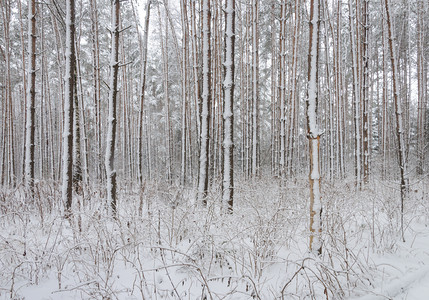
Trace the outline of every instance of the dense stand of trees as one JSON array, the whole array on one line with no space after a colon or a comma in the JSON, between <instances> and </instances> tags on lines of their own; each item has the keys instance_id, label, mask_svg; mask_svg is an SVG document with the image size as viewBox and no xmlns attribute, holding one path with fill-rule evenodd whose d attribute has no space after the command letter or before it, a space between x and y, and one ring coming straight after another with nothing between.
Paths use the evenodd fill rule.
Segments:
<instances>
[{"instance_id":1,"label":"dense stand of trees","mask_svg":"<svg viewBox=\"0 0 429 300\"><path fill-rule=\"evenodd\" d=\"M134 186L142 188L147 180L196 188L199 203L207 204L211 191L222 185L224 203L232 213L234 180L255 180L268 176L284 184L310 173L311 199L311 232L319 231L317 215L321 213L320 181L352 179L357 190L379 179L399 183L403 211L411 178L425 178L428 173L429 118L428 103L429 30L429 3L423 0L333 0L261 1L257 0L153 1L62 0L30 1L0 0L0 114L0 181L2 188L27 187L30 200L37 184L63 182L63 200L69 210L73 199L90 190L104 191L115 213L117 206L117 192ZM146 12L140 23L138 16L142 7Z\"/></svg>"}]
</instances>

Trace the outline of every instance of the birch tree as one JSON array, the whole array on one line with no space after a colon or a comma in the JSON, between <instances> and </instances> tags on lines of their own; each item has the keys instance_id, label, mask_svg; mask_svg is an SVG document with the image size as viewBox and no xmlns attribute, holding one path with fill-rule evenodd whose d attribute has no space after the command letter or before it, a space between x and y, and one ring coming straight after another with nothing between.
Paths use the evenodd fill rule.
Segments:
<instances>
[{"instance_id":1,"label":"birch tree","mask_svg":"<svg viewBox=\"0 0 429 300\"><path fill-rule=\"evenodd\" d=\"M321 179L320 172L320 137L321 133L318 126L317 121L318 89L318 55L319 33L319 0L311 0L310 5L309 41L308 60L308 76L307 99L307 136L309 140L310 174L309 172L310 194L310 239L309 246L311 251L321 254L322 249L321 234L321 215L322 209L320 183Z\"/></svg>"},{"instance_id":2,"label":"birch tree","mask_svg":"<svg viewBox=\"0 0 429 300\"><path fill-rule=\"evenodd\" d=\"M204 0L203 5L202 26L203 26L202 49L202 86L201 105L202 103L201 118L200 149L199 168L198 191L198 198L205 207L207 205L208 175L209 159L208 161L209 151L209 127L210 117L211 95L211 45L210 41L211 37L211 26L210 21L211 17L210 4L210 0Z\"/></svg>"},{"instance_id":3,"label":"birch tree","mask_svg":"<svg viewBox=\"0 0 429 300\"><path fill-rule=\"evenodd\" d=\"M233 213L233 191L234 187L233 183L233 128L234 116L233 112L234 80L234 75L235 67L234 62L235 30L235 0L226 0L225 15L225 34L224 41L225 45L224 68L224 77L223 88L224 92L223 129L223 191L223 202L227 202L228 212Z\"/></svg>"},{"instance_id":4,"label":"birch tree","mask_svg":"<svg viewBox=\"0 0 429 300\"><path fill-rule=\"evenodd\" d=\"M74 105L75 66L76 61L75 54L75 4L74 0L66 0L66 56L65 85L64 119L63 132L63 162L62 191L62 198L66 205L66 216L70 216L72 203L72 188L73 184L72 180L73 168L73 122L74 114L73 109Z\"/></svg>"},{"instance_id":5,"label":"birch tree","mask_svg":"<svg viewBox=\"0 0 429 300\"><path fill-rule=\"evenodd\" d=\"M36 75L36 5L35 0L29 0L28 5L28 72L28 87L26 121L25 164L25 174L26 182L30 189L31 196L33 196L34 188L34 170L35 136L35 97L36 89L35 85Z\"/></svg>"},{"instance_id":6,"label":"birch tree","mask_svg":"<svg viewBox=\"0 0 429 300\"><path fill-rule=\"evenodd\" d=\"M117 186L116 177L116 172L114 164L115 160L116 124L117 126L117 100L118 88L119 52L120 16L120 0L112 0L111 5L111 26L112 26L111 30L112 34L111 43L110 66L109 92L108 107L108 121L107 119L108 129L106 139L106 147L105 164L107 184L107 201L110 203L113 214L116 214L117 207L116 190Z\"/></svg>"}]
</instances>

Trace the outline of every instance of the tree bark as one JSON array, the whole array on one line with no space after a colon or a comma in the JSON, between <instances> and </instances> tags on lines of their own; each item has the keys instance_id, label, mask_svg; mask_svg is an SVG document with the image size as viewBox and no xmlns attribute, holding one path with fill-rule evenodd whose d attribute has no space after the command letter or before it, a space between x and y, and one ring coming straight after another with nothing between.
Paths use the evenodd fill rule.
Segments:
<instances>
[{"instance_id":1,"label":"tree bark","mask_svg":"<svg viewBox=\"0 0 429 300\"><path fill-rule=\"evenodd\" d=\"M319 0L311 0L310 5L309 41L308 60L308 77L307 100L307 136L309 140L310 174L309 172L310 192L310 240L309 244L310 250L320 255L322 250L321 231L321 217L322 209L320 183L321 179L320 172L320 131L317 122L318 88L318 56L319 34Z\"/></svg>"},{"instance_id":2,"label":"tree bark","mask_svg":"<svg viewBox=\"0 0 429 300\"><path fill-rule=\"evenodd\" d=\"M200 200L205 207L207 205L208 179L209 159L208 161L209 153L209 130L210 118L211 96L211 39L211 25L210 21L211 17L210 0L203 0L203 15L202 24L203 28L202 47L202 86L201 105L202 103L201 118L200 148L199 165L198 196L199 202Z\"/></svg>"},{"instance_id":3,"label":"tree bark","mask_svg":"<svg viewBox=\"0 0 429 300\"><path fill-rule=\"evenodd\" d=\"M402 106L399 97L398 67L397 65L396 50L394 41L393 26L390 14L390 5L389 0L385 0L385 6L389 46L392 75L393 85L393 92L396 120L396 134L398 145L398 151L400 174L401 207L401 225L401 236L403 241L405 242L404 231L404 203L407 197L408 189L408 178L406 157L404 139L404 131L402 110Z\"/></svg>"},{"instance_id":4,"label":"tree bark","mask_svg":"<svg viewBox=\"0 0 429 300\"><path fill-rule=\"evenodd\" d=\"M110 61L109 97L108 104L108 118L107 122L108 126L108 130L106 140L106 151L105 162L107 185L107 200L111 207L113 215L115 216L117 212L117 189L116 172L114 164L115 160L116 127L117 123L117 98L118 90L119 50L120 17L120 0L112 0L112 16L111 14L112 33Z\"/></svg>"},{"instance_id":5,"label":"tree bark","mask_svg":"<svg viewBox=\"0 0 429 300\"><path fill-rule=\"evenodd\" d=\"M234 189L233 172L233 147L234 149L233 133L234 115L233 110L234 88L234 75L235 67L234 63L235 29L235 0L227 0L225 10L225 35L224 40L225 44L224 69L224 80L223 84L224 94L224 101L223 120L224 124L223 131L223 194L223 201L227 203L227 208L229 213L233 213L233 193Z\"/></svg>"},{"instance_id":6,"label":"tree bark","mask_svg":"<svg viewBox=\"0 0 429 300\"><path fill-rule=\"evenodd\" d=\"M147 0L146 8L146 12L144 24L143 35L143 41L141 41L142 65L142 74L140 96L140 104L139 125L138 148L138 176L140 185L143 186L143 160L142 156L143 148L142 150L143 142L144 116L144 101L146 86L146 76L148 44L148 36L150 20L150 8L152 0Z\"/></svg>"},{"instance_id":7,"label":"tree bark","mask_svg":"<svg viewBox=\"0 0 429 300\"><path fill-rule=\"evenodd\" d=\"M35 100L36 60L36 5L35 0L30 0L28 4L28 51L29 55L28 57L29 61L28 68L28 85L27 108L26 133L26 142L25 165L25 173L26 183L30 190L31 197L34 197L34 171L35 137Z\"/></svg>"},{"instance_id":8,"label":"tree bark","mask_svg":"<svg viewBox=\"0 0 429 300\"><path fill-rule=\"evenodd\" d=\"M73 126L74 112L75 76L75 65L76 61L75 54L75 4L74 0L66 0L66 57L65 86L64 118L63 135L63 165L62 188L62 197L66 207L66 216L70 218L71 212L72 200L73 150Z\"/></svg>"}]
</instances>

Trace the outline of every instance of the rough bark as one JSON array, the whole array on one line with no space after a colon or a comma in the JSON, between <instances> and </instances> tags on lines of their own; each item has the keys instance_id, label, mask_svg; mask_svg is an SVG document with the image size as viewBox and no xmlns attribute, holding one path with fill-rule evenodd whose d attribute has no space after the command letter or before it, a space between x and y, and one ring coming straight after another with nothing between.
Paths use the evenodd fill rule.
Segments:
<instances>
[{"instance_id":1,"label":"rough bark","mask_svg":"<svg viewBox=\"0 0 429 300\"><path fill-rule=\"evenodd\" d=\"M202 47L202 89L201 102L202 106L201 113L201 122L200 145L199 168L198 191L198 199L202 202L203 206L207 205L208 177L209 159L208 161L209 153L209 129L210 117L211 95L211 40L211 26L210 21L211 17L210 4L210 0L203 0L203 15L202 24L203 28Z\"/></svg>"},{"instance_id":2,"label":"rough bark","mask_svg":"<svg viewBox=\"0 0 429 300\"><path fill-rule=\"evenodd\" d=\"M29 61L28 66L28 87L26 121L26 137L25 170L26 183L29 187L31 196L33 196L34 190L34 171L35 137L35 100L36 60L36 5L35 0L30 0L28 4L28 56Z\"/></svg>"},{"instance_id":3,"label":"rough bark","mask_svg":"<svg viewBox=\"0 0 429 300\"><path fill-rule=\"evenodd\" d=\"M63 138L63 162L62 191L62 197L66 207L66 216L71 216L72 196L73 148L73 129L74 109L75 79L75 65L76 61L75 54L75 5L74 0L68 0L66 3L66 51L65 90L64 115Z\"/></svg>"},{"instance_id":4,"label":"rough bark","mask_svg":"<svg viewBox=\"0 0 429 300\"><path fill-rule=\"evenodd\" d=\"M392 20L390 14L390 5L389 0L384 0L385 6L387 26L388 36L388 41L390 53L390 58L392 74L393 88L393 95L395 108L396 124L396 135L398 146L398 152L400 175L401 206L400 210L401 216L401 236L403 241L405 241L404 232L404 203L407 197L408 187L408 178L406 156L404 140L404 131L402 110L402 106L399 97L398 69L396 53L396 49L394 41L394 37Z\"/></svg>"},{"instance_id":5,"label":"rough bark","mask_svg":"<svg viewBox=\"0 0 429 300\"><path fill-rule=\"evenodd\" d=\"M317 113L318 97L317 93L318 87L318 56L319 34L319 0L311 0L310 5L309 41L308 60L308 77L307 100L307 136L309 140L310 174L309 172L310 194L310 237L309 246L310 250L320 255L322 250L321 233L321 217L322 209L320 183L321 179L320 172L320 131L317 124Z\"/></svg>"},{"instance_id":6,"label":"rough bark","mask_svg":"<svg viewBox=\"0 0 429 300\"><path fill-rule=\"evenodd\" d=\"M234 88L234 75L235 67L234 63L235 29L235 0L227 0L225 10L225 35L224 40L225 44L224 69L224 77L223 88L224 92L223 131L223 194L223 201L227 203L227 209L229 213L233 213L233 193L234 189L233 172L233 147L234 149L233 132L234 117L233 110Z\"/></svg>"},{"instance_id":7,"label":"rough bark","mask_svg":"<svg viewBox=\"0 0 429 300\"><path fill-rule=\"evenodd\" d=\"M108 128L106 140L106 151L105 162L107 185L107 200L111 207L113 215L116 215L117 209L117 191L116 172L114 164L115 160L116 127L117 123L117 100L118 90L119 50L120 16L120 0L112 0L112 32L110 64L109 94L108 105L108 121L107 119Z\"/></svg>"},{"instance_id":8,"label":"rough bark","mask_svg":"<svg viewBox=\"0 0 429 300\"><path fill-rule=\"evenodd\" d=\"M142 74L140 96L140 106L139 123L138 160L138 176L140 185L143 186L143 160L142 156L143 148L142 150L143 142L144 116L144 102L146 86L146 71L147 67L148 39L148 35L150 20L150 12L151 0L147 0L146 8L146 12L143 33L143 40L141 41L142 63Z\"/></svg>"}]
</instances>

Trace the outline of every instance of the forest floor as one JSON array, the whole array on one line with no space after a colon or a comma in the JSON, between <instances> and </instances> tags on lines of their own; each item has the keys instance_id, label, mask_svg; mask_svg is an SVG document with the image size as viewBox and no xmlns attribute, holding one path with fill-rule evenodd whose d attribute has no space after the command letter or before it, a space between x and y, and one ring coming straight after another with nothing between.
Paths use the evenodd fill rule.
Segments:
<instances>
[{"instance_id":1,"label":"forest floor","mask_svg":"<svg viewBox=\"0 0 429 300\"><path fill-rule=\"evenodd\" d=\"M409 197L405 204L405 243L401 239L399 187L396 182L374 182L356 193L352 182L323 183L323 251L320 257L308 251L309 188L306 179L280 184L275 180L236 183L234 213L230 215L222 212L220 191L216 188L209 194L209 207L203 208L195 202L195 191L148 182L142 191L124 187L119 194L118 219L112 219L106 212L103 193L87 190L84 195L76 196L71 220L63 218L60 192L58 188L47 183L37 185L34 202L29 202L22 188L0 192L0 299L253 299L392 299L425 300L429 294L429 183L421 181L413 183Z\"/></svg>"}]
</instances>

